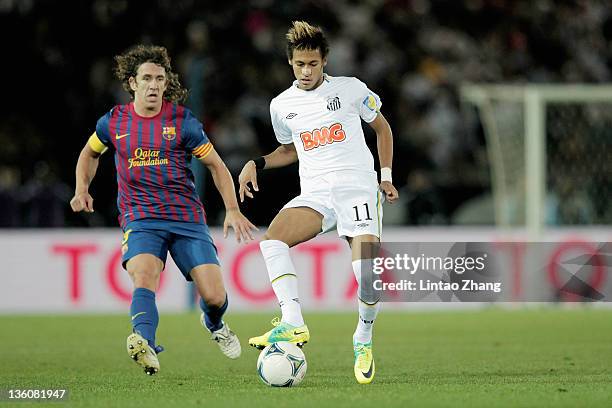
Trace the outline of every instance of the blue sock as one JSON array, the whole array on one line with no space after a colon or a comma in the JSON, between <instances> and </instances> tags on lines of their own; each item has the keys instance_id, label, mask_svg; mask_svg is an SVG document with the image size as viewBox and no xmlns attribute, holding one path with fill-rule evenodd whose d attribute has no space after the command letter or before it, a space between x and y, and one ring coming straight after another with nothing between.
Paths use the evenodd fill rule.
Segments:
<instances>
[{"instance_id":1,"label":"blue sock","mask_svg":"<svg viewBox=\"0 0 612 408\"><path fill-rule=\"evenodd\" d=\"M131 320L134 332L138 333L146 339L151 347L155 347L155 336L159 320L158 312L155 301L155 292L145 288L136 288L133 293L132 301L130 309Z\"/></svg>"},{"instance_id":2,"label":"blue sock","mask_svg":"<svg viewBox=\"0 0 612 408\"><path fill-rule=\"evenodd\" d=\"M226 298L224 303L221 307L211 306L207 305L201 297L199 303L201 309L204 313L205 317L205 324L208 329L212 332L220 329L223 325L222 317L227 309L228 305L228 298L226 294Z\"/></svg>"}]
</instances>

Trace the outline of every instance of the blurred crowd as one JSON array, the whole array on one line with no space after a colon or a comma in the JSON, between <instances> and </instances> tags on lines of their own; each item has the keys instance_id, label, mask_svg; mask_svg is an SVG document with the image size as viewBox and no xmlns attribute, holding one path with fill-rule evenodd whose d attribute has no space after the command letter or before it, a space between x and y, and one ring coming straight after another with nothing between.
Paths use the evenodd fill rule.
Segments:
<instances>
[{"instance_id":1,"label":"blurred crowd","mask_svg":"<svg viewBox=\"0 0 612 408\"><path fill-rule=\"evenodd\" d=\"M262 0L213 2L190 0L130 1L124 0L60 1L0 1L0 29L5 40L6 97L0 125L0 227L116 226L116 187L112 157L103 157L92 190L95 214L71 214L68 203L74 187L74 167L80 150L95 127L96 120L116 104L128 102L128 95L112 76L113 56L138 43L151 43L167 46L184 85L191 89L187 104L204 123L207 132L235 178L246 160L271 152L277 145L269 120L269 100L288 87L293 79L285 54L285 34L292 20L304 19L323 27L329 37L331 50L326 71L331 75L357 76L382 97L384 113L393 128L395 141L394 183L400 190L400 203L385 207L385 223L404 225L492 224L493 205L477 206L491 196L490 169L483 132L477 116L462 105L457 91L463 82L608 82L612 72L612 13L607 1L493 0L331 0L292 1ZM283 170L266 171L261 175L260 192L255 201L244 204L244 211L256 224L266 225L289 198L299 193L296 166ZM197 162L194 167L210 223L217 226L223 218L222 204L206 171ZM375 135L365 126L367 141L375 153ZM572 222L558 215L554 223L565 224ZM581 218L580 223L591 223L597 220Z\"/></svg>"}]
</instances>

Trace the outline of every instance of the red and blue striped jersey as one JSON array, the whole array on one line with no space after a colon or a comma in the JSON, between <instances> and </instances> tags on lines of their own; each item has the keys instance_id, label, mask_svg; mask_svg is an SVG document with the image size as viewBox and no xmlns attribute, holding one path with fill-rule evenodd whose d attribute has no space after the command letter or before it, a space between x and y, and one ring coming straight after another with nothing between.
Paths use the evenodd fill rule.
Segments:
<instances>
[{"instance_id":1,"label":"red and blue striped jersey","mask_svg":"<svg viewBox=\"0 0 612 408\"><path fill-rule=\"evenodd\" d=\"M114 150L118 189L117 203L119 211L119 223L123 228L131 221L144 218L152 218L199 223L205 223L206 219L203 206L195 190L194 177L189 165L191 157L203 158L212 150L212 146L201 124L190 110L182 106L164 101L160 113L153 117L142 117L137 114L132 103L116 106L98 120L95 133L90 137L89 144L94 150L101 153L107 148Z\"/></svg>"}]
</instances>

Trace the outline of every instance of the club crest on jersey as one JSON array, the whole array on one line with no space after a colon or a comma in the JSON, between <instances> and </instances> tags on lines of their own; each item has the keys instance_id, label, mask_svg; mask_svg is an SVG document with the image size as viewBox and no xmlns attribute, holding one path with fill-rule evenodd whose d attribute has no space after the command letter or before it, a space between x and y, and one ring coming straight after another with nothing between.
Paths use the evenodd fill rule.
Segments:
<instances>
[{"instance_id":1,"label":"club crest on jersey","mask_svg":"<svg viewBox=\"0 0 612 408\"><path fill-rule=\"evenodd\" d=\"M311 131L299 133L303 144L304 150L307 151L329 144L342 141L346 139L346 135L340 123L336 123L328 127L325 126L319 129L315 129Z\"/></svg>"},{"instance_id":2,"label":"club crest on jersey","mask_svg":"<svg viewBox=\"0 0 612 408\"><path fill-rule=\"evenodd\" d=\"M176 137L176 132L175 127L163 127L162 130L162 137L167 140L170 141L175 139Z\"/></svg>"},{"instance_id":3,"label":"club crest on jersey","mask_svg":"<svg viewBox=\"0 0 612 408\"><path fill-rule=\"evenodd\" d=\"M329 98L327 101L327 109L330 111L335 111L341 108L340 98L337 96L333 98Z\"/></svg>"}]
</instances>

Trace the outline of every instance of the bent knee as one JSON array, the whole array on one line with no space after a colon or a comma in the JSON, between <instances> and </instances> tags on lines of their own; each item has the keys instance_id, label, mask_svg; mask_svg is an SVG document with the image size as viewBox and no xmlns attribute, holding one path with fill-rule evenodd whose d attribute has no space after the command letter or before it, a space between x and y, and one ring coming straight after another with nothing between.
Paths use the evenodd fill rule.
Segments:
<instances>
[{"instance_id":1,"label":"bent knee","mask_svg":"<svg viewBox=\"0 0 612 408\"><path fill-rule=\"evenodd\" d=\"M132 279L136 287L154 287L159 279L160 274L163 264L159 259L151 258L153 259L141 258L138 259L134 258L128 261L127 268L128 273Z\"/></svg>"}]
</instances>

